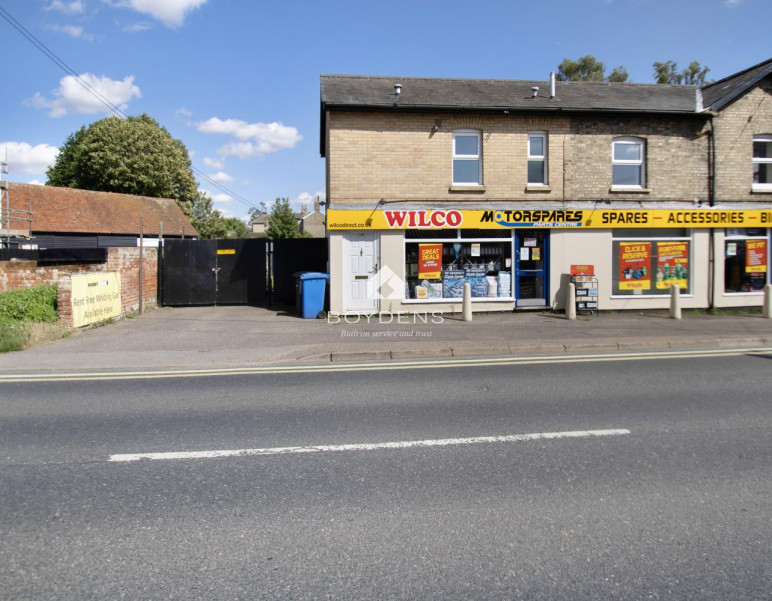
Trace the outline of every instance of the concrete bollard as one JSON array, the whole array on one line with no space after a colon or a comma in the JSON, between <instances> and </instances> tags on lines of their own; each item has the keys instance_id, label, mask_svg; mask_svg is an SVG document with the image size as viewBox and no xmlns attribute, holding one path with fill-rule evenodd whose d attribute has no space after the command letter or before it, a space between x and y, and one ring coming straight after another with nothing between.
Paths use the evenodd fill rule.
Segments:
<instances>
[{"instance_id":1,"label":"concrete bollard","mask_svg":"<svg viewBox=\"0 0 772 601\"><path fill-rule=\"evenodd\" d=\"M472 320L471 285L467 282L464 284L463 295L463 321L471 322Z\"/></svg>"},{"instance_id":2,"label":"concrete bollard","mask_svg":"<svg viewBox=\"0 0 772 601\"><path fill-rule=\"evenodd\" d=\"M766 284L764 288L764 296L763 315L765 318L772 319L772 284Z\"/></svg>"},{"instance_id":3,"label":"concrete bollard","mask_svg":"<svg viewBox=\"0 0 772 601\"><path fill-rule=\"evenodd\" d=\"M572 282L568 284L568 288L565 313L568 320L576 320L577 316L576 309L576 285Z\"/></svg>"},{"instance_id":4,"label":"concrete bollard","mask_svg":"<svg viewBox=\"0 0 772 601\"><path fill-rule=\"evenodd\" d=\"M680 302L680 287L676 285L671 285L670 290L670 318L675 319L680 319L682 318Z\"/></svg>"}]
</instances>

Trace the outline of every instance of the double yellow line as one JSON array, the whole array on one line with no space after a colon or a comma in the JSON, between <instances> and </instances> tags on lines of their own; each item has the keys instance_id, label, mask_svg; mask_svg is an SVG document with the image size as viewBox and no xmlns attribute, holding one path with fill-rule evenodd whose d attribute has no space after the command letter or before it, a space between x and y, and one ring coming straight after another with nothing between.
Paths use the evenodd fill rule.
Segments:
<instances>
[{"instance_id":1,"label":"double yellow line","mask_svg":"<svg viewBox=\"0 0 772 601\"><path fill-rule=\"evenodd\" d=\"M772 347L698 350L679 350L569 355L555 355L488 358L464 358L330 364L266 366L198 369L169 369L134 371L121 371L38 373L0 375L0 384L9 383L133 380L214 377L242 375L266 375L387 371L471 367L582 363L723 357L772 354Z\"/></svg>"}]
</instances>

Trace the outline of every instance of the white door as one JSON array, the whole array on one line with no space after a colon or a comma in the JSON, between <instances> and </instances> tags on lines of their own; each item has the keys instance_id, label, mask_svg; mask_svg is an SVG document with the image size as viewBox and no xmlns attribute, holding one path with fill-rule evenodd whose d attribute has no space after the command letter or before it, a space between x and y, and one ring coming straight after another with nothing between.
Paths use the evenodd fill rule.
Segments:
<instances>
[{"instance_id":1,"label":"white door","mask_svg":"<svg viewBox=\"0 0 772 601\"><path fill-rule=\"evenodd\" d=\"M346 235L345 266L344 311L349 312L377 312L379 307L378 254L377 234L370 232L353 232Z\"/></svg>"}]
</instances>

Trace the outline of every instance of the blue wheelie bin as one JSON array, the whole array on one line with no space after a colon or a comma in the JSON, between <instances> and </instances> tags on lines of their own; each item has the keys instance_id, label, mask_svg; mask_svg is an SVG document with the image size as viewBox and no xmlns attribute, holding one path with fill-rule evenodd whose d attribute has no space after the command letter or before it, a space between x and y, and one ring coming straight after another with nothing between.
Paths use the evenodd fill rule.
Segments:
<instances>
[{"instance_id":1,"label":"blue wheelie bin","mask_svg":"<svg viewBox=\"0 0 772 601\"><path fill-rule=\"evenodd\" d=\"M301 316L306 319L323 318L327 316L324 310L327 280L329 279L329 274L325 273L311 272L300 272L295 274L296 278L296 301L298 310Z\"/></svg>"}]
</instances>

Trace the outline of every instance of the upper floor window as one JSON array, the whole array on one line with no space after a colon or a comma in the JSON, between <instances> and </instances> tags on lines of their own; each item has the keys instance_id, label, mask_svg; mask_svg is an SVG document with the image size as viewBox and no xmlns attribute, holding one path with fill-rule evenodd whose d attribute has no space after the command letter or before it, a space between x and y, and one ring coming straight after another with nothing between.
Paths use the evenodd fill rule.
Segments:
<instances>
[{"instance_id":1,"label":"upper floor window","mask_svg":"<svg viewBox=\"0 0 772 601\"><path fill-rule=\"evenodd\" d=\"M478 186L482 184L481 155L481 132L462 130L453 133L453 165L452 184L457 185Z\"/></svg>"},{"instance_id":2,"label":"upper floor window","mask_svg":"<svg viewBox=\"0 0 772 601\"><path fill-rule=\"evenodd\" d=\"M641 188L645 187L645 144L643 140L638 138L617 138L612 141L612 187L628 187Z\"/></svg>"},{"instance_id":3,"label":"upper floor window","mask_svg":"<svg viewBox=\"0 0 772 601\"><path fill-rule=\"evenodd\" d=\"M772 135L760 135L753 138L753 188L760 190L772 190Z\"/></svg>"},{"instance_id":4,"label":"upper floor window","mask_svg":"<svg viewBox=\"0 0 772 601\"><path fill-rule=\"evenodd\" d=\"M546 133L530 133L528 136L527 161L528 159L527 172L527 183L530 185L547 185L547 138Z\"/></svg>"}]
</instances>

